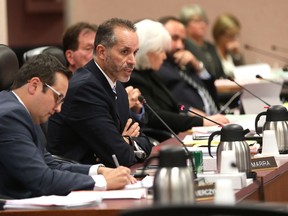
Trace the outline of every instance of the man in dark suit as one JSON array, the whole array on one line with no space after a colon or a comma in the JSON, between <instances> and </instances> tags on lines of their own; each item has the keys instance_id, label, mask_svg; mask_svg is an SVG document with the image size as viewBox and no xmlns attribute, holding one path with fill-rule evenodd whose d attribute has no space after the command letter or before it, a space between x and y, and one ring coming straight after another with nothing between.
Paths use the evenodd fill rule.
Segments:
<instances>
[{"instance_id":1,"label":"man in dark suit","mask_svg":"<svg viewBox=\"0 0 288 216\"><path fill-rule=\"evenodd\" d=\"M0 197L21 198L25 198L46 195L65 195L74 190L111 189L123 188L128 183L135 182L134 178L130 176L130 170L124 167L120 167L116 169L106 168L101 165L87 165L73 164L62 161L57 161L45 150L45 137L39 125L48 120L48 117L61 110L61 106L68 87L68 80L71 74L55 57L43 54L41 54L33 58L23 65L15 77L14 83L11 87L12 91L4 91L0 92L0 174Z\"/></svg>"},{"instance_id":2,"label":"man in dark suit","mask_svg":"<svg viewBox=\"0 0 288 216\"><path fill-rule=\"evenodd\" d=\"M157 74L171 92L179 104L184 104L185 106L202 115L211 115L215 114L219 111L219 107L217 99L217 93L214 84L210 85L205 85L199 77L199 73L205 72L201 66L201 62L189 51L184 49L184 41L186 38L186 30L184 25L176 17L162 17L160 21L165 27L171 36L171 50L166 52L167 58L157 73ZM215 92L216 97L212 96L207 88Z\"/></svg>"},{"instance_id":3,"label":"man in dark suit","mask_svg":"<svg viewBox=\"0 0 288 216\"><path fill-rule=\"evenodd\" d=\"M152 146L147 137L141 133L139 124L133 122L130 114L127 94L124 87L119 81L124 82L128 81L135 65L135 54L138 49L138 39L134 25L130 21L114 18L99 25L94 43L94 58L83 67L77 70L70 81L65 103L63 105L61 113L55 115L49 120L48 133L48 149L54 154L59 155L87 164L92 164L100 162L110 167L116 167L111 155L115 154L119 161L120 165L130 166L141 160L145 159L151 152Z\"/></svg>"}]
</instances>

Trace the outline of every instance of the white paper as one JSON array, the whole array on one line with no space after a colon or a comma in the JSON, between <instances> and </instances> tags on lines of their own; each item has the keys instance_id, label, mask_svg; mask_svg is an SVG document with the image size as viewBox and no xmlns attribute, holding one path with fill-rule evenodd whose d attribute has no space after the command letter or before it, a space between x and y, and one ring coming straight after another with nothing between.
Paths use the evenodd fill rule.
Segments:
<instances>
[{"instance_id":1,"label":"white paper","mask_svg":"<svg viewBox=\"0 0 288 216\"><path fill-rule=\"evenodd\" d=\"M102 199L102 198L99 194L95 193L90 196L84 196L81 194L74 194L70 193L69 195L65 196L60 196L54 195L48 196L34 197L36 198L19 199L7 200L5 206L4 204L4 209L36 209L47 208L68 207L72 207L83 206L101 203Z\"/></svg>"},{"instance_id":2,"label":"white paper","mask_svg":"<svg viewBox=\"0 0 288 216\"><path fill-rule=\"evenodd\" d=\"M88 196L88 197L96 193L100 195L102 198L103 199L137 199L146 198L147 194L147 189L145 188L139 188L135 189L131 189L117 190L99 191L79 191L71 192L71 194L79 194L83 196Z\"/></svg>"}]
</instances>

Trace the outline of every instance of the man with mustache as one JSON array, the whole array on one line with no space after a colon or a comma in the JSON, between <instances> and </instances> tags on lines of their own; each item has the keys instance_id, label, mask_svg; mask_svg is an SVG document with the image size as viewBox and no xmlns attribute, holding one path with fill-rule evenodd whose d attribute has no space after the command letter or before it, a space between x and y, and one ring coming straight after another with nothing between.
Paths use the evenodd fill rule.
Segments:
<instances>
[{"instance_id":1,"label":"man with mustache","mask_svg":"<svg viewBox=\"0 0 288 216\"><path fill-rule=\"evenodd\" d=\"M78 69L74 74L69 84L69 88L67 94L61 113L55 115L49 120L48 131L48 150L54 154L75 160L82 163L88 164L101 163L111 167L116 167L111 155L115 154L119 160L119 164L125 166L130 166L146 158L151 152L152 146L146 136L142 134L138 123L133 122L129 110L129 104L127 94L124 87L120 82L128 82L135 65L135 55L138 50L138 38L133 23L127 20L112 18L99 26L97 32L94 43L93 59L87 63L84 67Z\"/></svg>"}]
</instances>

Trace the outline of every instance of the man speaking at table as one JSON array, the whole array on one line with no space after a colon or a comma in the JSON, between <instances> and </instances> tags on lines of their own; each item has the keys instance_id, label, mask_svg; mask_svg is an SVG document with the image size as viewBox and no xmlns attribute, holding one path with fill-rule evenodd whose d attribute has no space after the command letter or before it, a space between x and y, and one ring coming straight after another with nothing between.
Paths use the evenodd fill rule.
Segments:
<instances>
[{"instance_id":1,"label":"man speaking at table","mask_svg":"<svg viewBox=\"0 0 288 216\"><path fill-rule=\"evenodd\" d=\"M86 164L92 164L100 162L110 167L115 167L112 155L116 155L119 161L120 165L129 166L148 157L151 151L152 146L146 136L142 134L138 123L133 122L130 114L127 94L124 87L119 81L124 82L128 81L135 65L135 55L138 49L138 38L133 23L127 20L112 18L99 26L97 32L94 43L94 58L83 67L77 70L70 81L66 99L63 105L61 113L56 114L49 120L48 131L48 150L54 154L60 155Z\"/></svg>"}]
</instances>

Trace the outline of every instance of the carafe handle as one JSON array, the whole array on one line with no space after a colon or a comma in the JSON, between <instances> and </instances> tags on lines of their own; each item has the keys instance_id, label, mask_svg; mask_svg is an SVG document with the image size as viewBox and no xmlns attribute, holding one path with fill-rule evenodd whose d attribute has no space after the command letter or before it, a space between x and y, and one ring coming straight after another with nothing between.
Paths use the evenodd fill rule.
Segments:
<instances>
[{"instance_id":1,"label":"carafe handle","mask_svg":"<svg viewBox=\"0 0 288 216\"><path fill-rule=\"evenodd\" d=\"M266 115L267 115L267 112L262 112L258 114L255 119L255 130L258 135L261 133L260 129L258 127L258 122L261 116Z\"/></svg>"},{"instance_id":2,"label":"carafe handle","mask_svg":"<svg viewBox=\"0 0 288 216\"><path fill-rule=\"evenodd\" d=\"M213 132L209 137L208 142L208 149L209 155L213 158L212 154L211 153L211 143L215 135L220 135L221 133L221 131L217 131Z\"/></svg>"}]
</instances>

